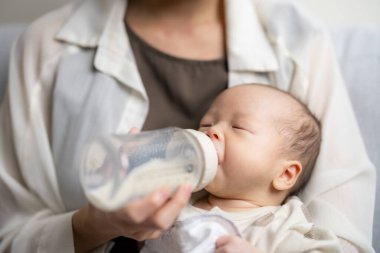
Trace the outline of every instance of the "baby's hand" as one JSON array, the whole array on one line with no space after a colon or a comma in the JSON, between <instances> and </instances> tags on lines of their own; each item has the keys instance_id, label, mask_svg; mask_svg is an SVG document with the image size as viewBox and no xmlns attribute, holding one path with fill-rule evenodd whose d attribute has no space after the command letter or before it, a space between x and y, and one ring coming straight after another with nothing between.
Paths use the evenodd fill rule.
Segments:
<instances>
[{"instance_id":1,"label":"baby's hand","mask_svg":"<svg viewBox=\"0 0 380 253\"><path fill-rule=\"evenodd\" d=\"M216 243L216 249L214 253L237 253L235 252L244 253L263 253L251 245L250 243L243 239L237 236L225 235L227 236L223 236L219 237Z\"/></svg>"}]
</instances>

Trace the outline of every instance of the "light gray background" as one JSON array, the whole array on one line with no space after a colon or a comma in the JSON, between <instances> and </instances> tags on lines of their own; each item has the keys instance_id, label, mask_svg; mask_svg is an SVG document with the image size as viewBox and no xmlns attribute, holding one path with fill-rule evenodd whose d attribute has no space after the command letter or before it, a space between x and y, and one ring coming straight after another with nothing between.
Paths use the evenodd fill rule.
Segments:
<instances>
[{"instance_id":1,"label":"light gray background","mask_svg":"<svg viewBox=\"0 0 380 253\"><path fill-rule=\"evenodd\" d=\"M15 23L28 23L47 12L69 2L69 0L0 0L0 24Z\"/></svg>"},{"instance_id":2,"label":"light gray background","mask_svg":"<svg viewBox=\"0 0 380 253\"><path fill-rule=\"evenodd\" d=\"M295 0L306 6L313 12L329 25L335 26L338 25L357 25L376 24L380 25L380 0ZM28 23L35 19L39 16L57 7L69 2L69 0L0 0L0 24L15 23Z\"/></svg>"}]
</instances>

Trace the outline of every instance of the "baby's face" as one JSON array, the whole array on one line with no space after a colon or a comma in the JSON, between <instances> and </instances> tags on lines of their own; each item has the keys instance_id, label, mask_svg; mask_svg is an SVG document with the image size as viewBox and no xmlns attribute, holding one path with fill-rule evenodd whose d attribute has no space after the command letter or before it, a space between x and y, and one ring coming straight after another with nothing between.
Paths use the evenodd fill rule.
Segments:
<instances>
[{"instance_id":1,"label":"baby's face","mask_svg":"<svg viewBox=\"0 0 380 253\"><path fill-rule=\"evenodd\" d=\"M215 179L205 189L212 194L220 197L231 198L238 198L242 199L256 193L257 197L270 189L272 180L275 177L281 162L281 143L282 139L276 127L280 115L282 111L281 104L281 99L278 99L278 95L272 95L273 91L255 86L241 86L226 91L216 99L201 121L199 130L207 134L213 142L216 148L218 156L219 166Z\"/></svg>"}]
</instances>

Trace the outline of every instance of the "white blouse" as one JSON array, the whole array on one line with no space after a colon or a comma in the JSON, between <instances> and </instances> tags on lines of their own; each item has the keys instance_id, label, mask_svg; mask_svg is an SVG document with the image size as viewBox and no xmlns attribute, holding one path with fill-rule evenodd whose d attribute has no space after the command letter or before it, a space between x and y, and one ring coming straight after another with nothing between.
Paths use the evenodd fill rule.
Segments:
<instances>
[{"instance_id":1,"label":"white blouse","mask_svg":"<svg viewBox=\"0 0 380 253\"><path fill-rule=\"evenodd\" d=\"M79 183L78 172L81 150L88 139L100 133L127 133L131 127L142 127L147 114L148 99L138 72L123 21L127 0L83 0L66 6L43 17L32 24L14 46L11 57L8 90L0 111L0 252L74 252L71 218L74 211L84 205L86 201ZM290 92L305 102L322 121L323 142L321 152L312 178L301 197L310 210L314 223L332 230L341 238L354 244L359 252L374 252L371 246L375 188L375 170L368 158L349 99L340 75L332 47L326 34L319 24L304 10L287 1L265 0L225 0L227 52L229 72L229 87L245 83L264 83L273 85Z\"/></svg>"}]
</instances>

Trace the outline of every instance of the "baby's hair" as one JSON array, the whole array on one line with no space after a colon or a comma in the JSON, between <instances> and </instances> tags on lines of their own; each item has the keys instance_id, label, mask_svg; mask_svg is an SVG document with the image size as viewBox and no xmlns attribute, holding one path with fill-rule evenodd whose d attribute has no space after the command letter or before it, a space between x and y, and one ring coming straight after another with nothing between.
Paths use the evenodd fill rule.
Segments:
<instances>
[{"instance_id":1,"label":"baby's hair","mask_svg":"<svg viewBox=\"0 0 380 253\"><path fill-rule=\"evenodd\" d=\"M290 191L290 195L295 195L300 193L300 192L310 179L313 169L315 166L319 153L322 139L321 134L321 124L317 117L312 113L308 107L293 95L280 90L279 90L294 100L299 105L290 112L292 116L281 121L282 123L279 129L280 133L285 139L284 146L285 154L289 155L291 159L297 159L302 165L302 171L297 181Z\"/></svg>"},{"instance_id":2,"label":"baby's hair","mask_svg":"<svg viewBox=\"0 0 380 253\"><path fill-rule=\"evenodd\" d=\"M291 159L298 160L302 166L302 171L297 180L297 181L290 191L290 195L295 195L299 193L307 183L311 176L319 154L321 143L321 124L317 117L312 113L308 107L293 95L270 85L254 84L256 85L269 88L277 91L283 94L292 100L295 104L286 115L291 117L281 117L278 127L279 133L285 138L284 145L282 148L284 151L284 155Z\"/></svg>"}]
</instances>

